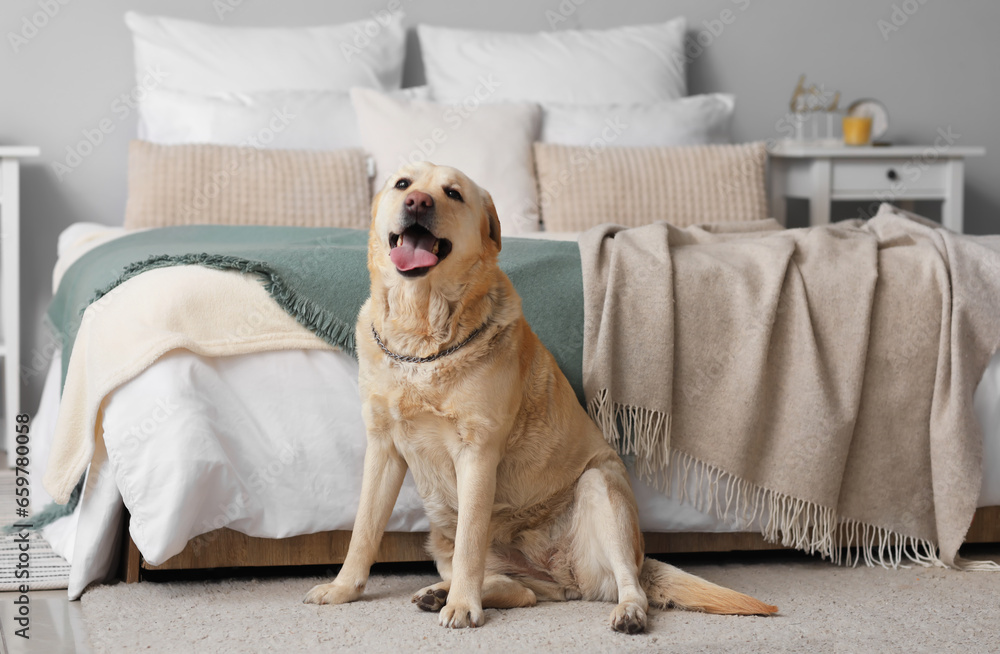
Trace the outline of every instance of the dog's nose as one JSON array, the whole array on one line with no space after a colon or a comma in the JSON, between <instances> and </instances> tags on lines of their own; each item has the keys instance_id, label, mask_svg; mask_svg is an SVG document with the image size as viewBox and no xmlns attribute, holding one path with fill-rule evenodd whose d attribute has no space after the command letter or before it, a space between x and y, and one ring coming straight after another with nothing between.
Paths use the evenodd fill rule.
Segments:
<instances>
[{"instance_id":1,"label":"dog's nose","mask_svg":"<svg viewBox=\"0 0 1000 654\"><path fill-rule=\"evenodd\" d=\"M434 204L434 200L429 194L419 191L412 191L406 197L404 201L404 206L407 212L415 216L419 216L427 212L433 208Z\"/></svg>"}]
</instances>

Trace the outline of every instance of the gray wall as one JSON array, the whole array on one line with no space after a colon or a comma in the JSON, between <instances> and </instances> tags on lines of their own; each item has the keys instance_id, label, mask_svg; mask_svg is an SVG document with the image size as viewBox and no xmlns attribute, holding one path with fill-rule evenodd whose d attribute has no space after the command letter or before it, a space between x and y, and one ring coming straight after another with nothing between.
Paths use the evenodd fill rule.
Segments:
<instances>
[{"instance_id":1,"label":"gray wall","mask_svg":"<svg viewBox=\"0 0 1000 654\"><path fill-rule=\"evenodd\" d=\"M810 81L842 91L845 101L872 96L886 103L892 117L889 138L898 143L930 143L937 129L951 127L962 145L985 145L988 155L967 165L966 226L973 233L1000 233L1000 133L995 124L1000 93L1000 41L994 33L1000 25L1000 3L971 0L842 0L838 2L791 0L401 0L411 22L512 31L549 30L551 11L570 14L557 28L599 28L664 20L684 14L694 32L729 8L736 18L689 65L690 92L726 91L737 94L736 140L779 138L777 123L787 110L789 96L800 73L807 73ZM41 145L43 156L22 168L22 298L23 360L29 371L23 409L35 410L43 375L51 350L40 325L48 301L58 232L77 220L121 225L126 195L126 146L135 129L134 114L124 117L111 107L118 96L133 89L132 46L121 16L127 9L235 26L290 26L342 22L366 17L387 5L389 0L217 0L239 6L220 20L211 0L71 0L15 54L7 33L21 30L23 18L39 11L39 4L55 5L59 0L4 0L0 7L4 43L0 47L0 143ZM116 129L75 169L58 180L50 162L64 160L67 148L108 117ZM424 81L415 39L411 32L406 85ZM891 24L894 4L900 28L883 36L878 20Z\"/></svg>"}]
</instances>

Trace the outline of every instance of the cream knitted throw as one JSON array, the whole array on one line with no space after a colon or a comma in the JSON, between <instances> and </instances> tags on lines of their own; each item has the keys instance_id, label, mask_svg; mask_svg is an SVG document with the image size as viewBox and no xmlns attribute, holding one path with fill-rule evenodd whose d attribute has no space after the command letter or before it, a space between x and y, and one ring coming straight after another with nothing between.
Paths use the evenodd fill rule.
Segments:
<instances>
[{"instance_id":1,"label":"cream knitted throw","mask_svg":"<svg viewBox=\"0 0 1000 654\"><path fill-rule=\"evenodd\" d=\"M722 516L759 516L766 539L850 564L853 545L867 564L897 565L904 560L970 569L987 567L956 558L976 507L981 475L981 433L972 406L974 388L1000 341L1000 237L963 237L895 213L887 205L871 222L782 231L772 222L754 223L729 233L695 227L680 229L661 223L633 229L606 226L589 231L580 239L585 291L584 382L589 411L622 454L635 454L637 473L669 492L672 475L706 475L717 492L692 500Z\"/></svg>"},{"instance_id":2,"label":"cream knitted throw","mask_svg":"<svg viewBox=\"0 0 1000 654\"><path fill-rule=\"evenodd\" d=\"M87 308L75 340L61 400L44 486L58 503L66 503L84 471L94 460L100 468L107 461L106 456L95 458L96 441L103 441L103 404L114 390L137 376L166 353L181 348L203 356L225 356L286 349L330 349L330 345L300 323L272 299L257 276L193 265L153 269L124 282ZM99 476L92 474L87 481L88 486L98 482Z\"/></svg>"}]
</instances>

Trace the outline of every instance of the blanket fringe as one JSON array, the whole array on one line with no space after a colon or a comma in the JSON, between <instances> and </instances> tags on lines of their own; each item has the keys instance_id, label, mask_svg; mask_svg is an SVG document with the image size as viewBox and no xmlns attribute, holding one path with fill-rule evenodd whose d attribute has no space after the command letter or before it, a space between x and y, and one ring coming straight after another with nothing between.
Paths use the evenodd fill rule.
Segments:
<instances>
[{"instance_id":1,"label":"blanket fringe","mask_svg":"<svg viewBox=\"0 0 1000 654\"><path fill-rule=\"evenodd\" d=\"M820 556L838 565L855 566L862 560L867 567L910 568L906 561L925 567L949 567L939 558L936 544L929 540L903 535L883 527L841 517L833 509L764 488L669 447L671 418L669 414L612 402L605 388L596 394L587 406L588 413L601 429L607 441L623 456L635 455L635 475L669 496L690 504L700 511L745 528L757 525L766 541ZM1000 565L991 561L971 561L955 557L954 569L970 571L1000 571Z\"/></svg>"},{"instance_id":2,"label":"blanket fringe","mask_svg":"<svg viewBox=\"0 0 1000 654\"><path fill-rule=\"evenodd\" d=\"M671 415L639 407L628 406L611 401L607 389L602 389L587 405L588 413L601 429L606 438L621 455L638 455L636 464L641 470L641 474L653 477L660 470L666 470L670 461L669 438L671 426Z\"/></svg>"}]
</instances>

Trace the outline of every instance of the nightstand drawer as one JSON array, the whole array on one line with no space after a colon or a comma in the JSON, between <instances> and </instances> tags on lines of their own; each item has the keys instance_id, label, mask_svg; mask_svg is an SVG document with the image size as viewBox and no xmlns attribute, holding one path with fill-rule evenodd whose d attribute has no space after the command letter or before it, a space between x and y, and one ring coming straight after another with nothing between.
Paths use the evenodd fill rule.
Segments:
<instances>
[{"instance_id":1,"label":"nightstand drawer","mask_svg":"<svg viewBox=\"0 0 1000 654\"><path fill-rule=\"evenodd\" d=\"M927 163L922 161L904 160L890 161L840 160L832 161L831 194L838 195L857 193L889 192L899 195L943 192L946 185L946 162Z\"/></svg>"}]
</instances>

